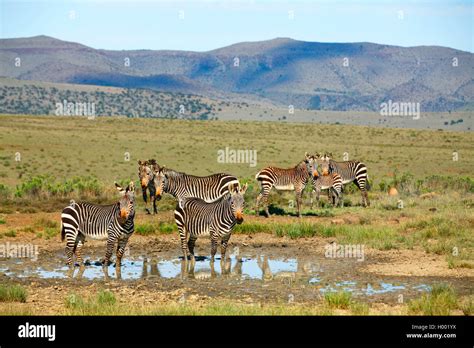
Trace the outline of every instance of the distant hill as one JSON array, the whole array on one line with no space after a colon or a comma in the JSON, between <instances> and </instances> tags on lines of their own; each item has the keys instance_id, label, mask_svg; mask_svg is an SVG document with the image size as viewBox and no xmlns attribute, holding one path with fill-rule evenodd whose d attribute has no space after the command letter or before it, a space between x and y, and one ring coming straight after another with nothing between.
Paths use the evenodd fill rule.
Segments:
<instances>
[{"instance_id":1,"label":"distant hill","mask_svg":"<svg viewBox=\"0 0 474 348\"><path fill-rule=\"evenodd\" d=\"M37 37L0 40L0 76L24 80L28 80L134 88L144 88L167 92L192 94L221 99L238 98L272 103L279 106L292 105L300 109L329 110L379 111L380 104L386 101L419 103L423 112L473 109L474 101L474 54L438 46L401 47L366 43L324 43L299 41L283 38L259 42L244 42L206 52L136 50L118 51L94 49L77 43L67 42L44 36ZM21 58L20 66L15 65L15 58Z\"/></svg>"},{"instance_id":2,"label":"distant hill","mask_svg":"<svg viewBox=\"0 0 474 348\"><path fill-rule=\"evenodd\" d=\"M201 97L188 94L165 92L143 89L128 89L124 88L65 84L19 80L6 78L0 78L0 113L9 114L25 114L71 116L117 116L156 118L197 119L205 120L214 119L217 111L221 108L232 104L222 101L218 102ZM233 106L242 106L234 102Z\"/></svg>"}]
</instances>

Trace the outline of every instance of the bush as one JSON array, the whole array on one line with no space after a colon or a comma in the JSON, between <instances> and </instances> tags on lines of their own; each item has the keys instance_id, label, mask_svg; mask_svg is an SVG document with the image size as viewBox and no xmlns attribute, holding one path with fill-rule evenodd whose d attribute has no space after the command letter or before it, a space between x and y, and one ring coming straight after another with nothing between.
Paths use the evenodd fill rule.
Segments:
<instances>
[{"instance_id":1,"label":"bush","mask_svg":"<svg viewBox=\"0 0 474 348\"><path fill-rule=\"evenodd\" d=\"M69 196L73 193L80 197L83 196L100 196L102 191L97 178L88 176L86 177L76 177L67 180L61 183L56 182L51 176L42 175L31 178L16 187L15 197L42 198L52 196L64 197Z\"/></svg>"}]
</instances>

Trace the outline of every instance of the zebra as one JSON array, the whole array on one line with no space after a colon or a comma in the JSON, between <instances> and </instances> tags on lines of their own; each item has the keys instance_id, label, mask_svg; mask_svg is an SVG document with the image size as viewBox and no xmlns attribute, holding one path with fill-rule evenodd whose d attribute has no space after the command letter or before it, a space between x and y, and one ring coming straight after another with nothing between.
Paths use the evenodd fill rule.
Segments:
<instances>
[{"instance_id":1,"label":"zebra","mask_svg":"<svg viewBox=\"0 0 474 348\"><path fill-rule=\"evenodd\" d=\"M341 176L343 185L354 182L361 192L362 198L362 204L365 208L370 205L367 190L370 190L370 185L368 181L368 173L366 165L359 161L354 160L341 162L337 162L332 159L332 154L325 153L319 160L323 173L327 172L330 173L336 173Z\"/></svg>"},{"instance_id":2,"label":"zebra","mask_svg":"<svg viewBox=\"0 0 474 348\"><path fill-rule=\"evenodd\" d=\"M145 205L145 209L147 214L151 214L148 208L147 189L150 194L150 199L153 203L153 210L154 214L157 214L156 200L154 180L153 181L154 175L154 168L158 165L154 159L149 160L145 161L138 160L138 174L142 190L142 194Z\"/></svg>"},{"instance_id":3,"label":"zebra","mask_svg":"<svg viewBox=\"0 0 474 348\"><path fill-rule=\"evenodd\" d=\"M301 217L300 209L301 205L302 193L308 182L310 176L307 169L307 164L310 158L310 157L306 152L306 158L302 161L292 168L285 169L274 167L267 167L258 172L255 177L258 182L259 180L261 187L261 191L257 196L255 209L257 216L259 213L259 205L261 201L265 204L265 212L267 219L270 215L267 202L270 191L274 186L276 190L284 190L295 191L296 197L298 216Z\"/></svg>"},{"instance_id":4,"label":"zebra","mask_svg":"<svg viewBox=\"0 0 474 348\"><path fill-rule=\"evenodd\" d=\"M316 199L319 206L320 194L321 190L328 190L328 198L331 199L334 206L337 206L340 201L341 206L343 206L342 193L343 183L342 179L340 175L336 173L329 173L329 170L327 166L327 162L322 162L322 170L323 174L322 176L318 170L318 161L322 156L318 154L311 156L306 153L307 161L307 166L308 172L311 177L313 190L316 194Z\"/></svg>"},{"instance_id":5,"label":"zebra","mask_svg":"<svg viewBox=\"0 0 474 348\"><path fill-rule=\"evenodd\" d=\"M117 203L110 205L98 205L84 202L82 203L72 203L63 209L61 216L61 241L66 240L66 248L67 264L72 267L73 255L75 253L81 266L83 261L81 254L82 247L85 242L86 237L101 240L107 239L107 246L105 256L102 261L104 265L108 265L115 244L117 241L116 258L117 256L116 264L119 268L129 237L134 233L134 218L135 214L134 199L134 184L132 180L126 188L122 188L119 184L115 183L117 189L121 195L120 199Z\"/></svg>"},{"instance_id":6,"label":"zebra","mask_svg":"<svg viewBox=\"0 0 474 348\"><path fill-rule=\"evenodd\" d=\"M203 177L190 175L164 167L156 166L154 173L154 186L156 189L156 199L160 200L163 193L169 193L179 200L184 198L191 197L199 198L207 202L213 202L229 192L228 186L240 186L238 179L234 176L228 174L222 173L215 174Z\"/></svg>"},{"instance_id":7,"label":"zebra","mask_svg":"<svg viewBox=\"0 0 474 348\"><path fill-rule=\"evenodd\" d=\"M174 214L180 237L182 250L184 258L187 262L189 252L192 262L194 262L194 247L197 238L203 236L210 236L211 242L211 262L213 262L217 249L218 240L221 239L221 262L225 262L225 256L228 243L234 226L243 222L243 212L245 203L244 199L244 195L247 189L247 183L244 186L228 184L228 192L218 199L212 202L207 202L202 199L188 197L180 199L176 208Z\"/></svg>"}]
</instances>

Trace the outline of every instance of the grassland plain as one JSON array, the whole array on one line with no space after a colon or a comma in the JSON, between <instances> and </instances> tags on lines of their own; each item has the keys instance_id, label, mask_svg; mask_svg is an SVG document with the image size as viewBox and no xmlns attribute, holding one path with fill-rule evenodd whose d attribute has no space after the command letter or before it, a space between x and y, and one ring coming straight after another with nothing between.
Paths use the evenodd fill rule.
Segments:
<instances>
[{"instance_id":1,"label":"grassland plain","mask_svg":"<svg viewBox=\"0 0 474 348\"><path fill-rule=\"evenodd\" d=\"M342 160L344 152L348 154L349 159L358 159L368 164L370 177L375 183L391 178L396 174L410 173L419 179L433 174L463 176L471 175L474 171L474 133L420 130L375 128L359 126L299 124L264 122L159 120L98 117L92 121L84 117L33 117L17 116L0 116L0 176L2 184L17 185L26 178L40 174L48 174L61 181L76 176L94 176L104 183L137 177L136 160L141 159L156 158L159 163L175 169L199 175L206 175L217 172L230 172L243 179L253 179L259 169L268 165L287 167L293 166L303 159L305 152L331 151L336 159ZM218 163L217 151L228 149L256 150L258 157L257 165L253 168L248 164ZM21 154L21 161L15 162L15 153ZM453 151L458 152L458 161L453 161Z\"/></svg>"},{"instance_id":2,"label":"grassland plain","mask_svg":"<svg viewBox=\"0 0 474 348\"><path fill-rule=\"evenodd\" d=\"M369 301L344 294L328 295L317 299L309 296L310 290L282 289L281 283L274 288L286 295L267 298L268 287L255 286L263 292L250 295L220 281L211 284L220 290L217 295L206 293L209 283L196 286L193 299L184 306L180 301L180 294L188 285L184 283L166 281L145 285L140 296L121 297L128 287L141 288L143 280L128 285L116 281L99 283L96 297L88 298L88 290L94 282L37 281L31 286L27 280L3 275L6 283L26 287L26 292L18 288L3 289L0 312L6 314L39 313L49 307L49 314L227 314L467 314L472 315L474 267L474 187L472 176L474 169L474 137L472 132L458 132L262 122L157 120L100 117L96 118L9 116L0 116L0 242L31 242L40 246L40 260L47 258L60 264L63 247L59 240L59 211L72 197L102 202L115 201L113 181L137 180L137 159L153 158L171 168L199 175L221 172L229 172L250 183L245 222L236 228L231 244L249 252L256 250L278 251L287 249L286 255L324 255L324 246L329 243L364 244L369 262L357 272L366 276L396 276L404 279L428 277L435 283L454 283L453 288L436 285L431 293L416 298L411 294L403 304L397 303L395 297ZM269 220L254 215L253 204L257 189L253 175L266 165L289 167L302 160L305 152L327 151L342 160L343 153L367 163L372 186L370 195L372 206L366 209L359 206L360 194L352 187L347 190L344 209L328 207L324 194L321 207L309 208L309 194L305 193L304 218L300 221L295 216L290 193L271 195L273 217ZM168 196L158 203L159 216L144 216L142 198L137 194L138 209L136 235L132 239L132 250L138 246L148 253L158 248L179 255L179 244L171 212L176 202ZM258 151L257 166L217 162L217 151L225 148ZM389 186L397 186L400 195L391 198L386 192ZM290 290L295 294L295 303L289 306L286 297ZM208 243L200 240L198 247L202 253L207 253ZM117 302L101 292L110 290L117 296ZM154 307L148 301L151 297L159 304ZM21 155L21 161L14 161L17 153ZM127 301L138 309L132 310ZM172 294L168 302L165 294ZM453 162L453 152L458 154Z\"/></svg>"}]
</instances>

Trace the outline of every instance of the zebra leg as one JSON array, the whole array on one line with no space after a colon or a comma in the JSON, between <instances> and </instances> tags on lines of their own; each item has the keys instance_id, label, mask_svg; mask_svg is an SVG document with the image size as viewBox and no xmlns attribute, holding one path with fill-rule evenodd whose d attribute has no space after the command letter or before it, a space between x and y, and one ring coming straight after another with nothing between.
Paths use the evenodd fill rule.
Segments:
<instances>
[{"instance_id":1,"label":"zebra leg","mask_svg":"<svg viewBox=\"0 0 474 348\"><path fill-rule=\"evenodd\" d=\"M71 267L74 267L73 260L74 253L76 245L77 231L67 230L66 231L66 246L65 251L67 258L67 265Z\"/></svg>"},{"instance_id":2,"label":"zebra leg","mask_svg":"<svg viewBox=\"0 0 474 348\"><path fill-rule=\"evenodd\" d=\"M302 191L297 191L296 193L296 197L297 207L298 217L302 218L301 217L301 203L302 195Z\"/></svg>"},{"instance_id":3,"label":"zebra leg","mask_svg":"<svg viewBox=\"0 0 474 348\"><path fill-rule=\"evenodd\" d=\"M116 239L112 237L109 236L108 240L107 241L106 252L105 256L103 260L103 266L106 267L110 264L110 259L113 253L113 248L116 241Z\"/></svg>"},{"instance_id":4,"label":"zebra leg","mask_svg":"<svg viewBox=\"0 0 474 348\"><path fill-rule=\"evenodd\" d=\"M364 185L363 193L364 203L364 207L366 207L370 206L370 203L368 197L368 193L365 186Z\"/></svg>"},{"instance_id":5,"label":"zebra leg","mask_svg":"<svg viewBox=\"0 0 474 348\"><path fill-rule=\"evenodd\" d=\"M229 232L228 236L223 237L221 241L221 263L224 259L225 260L226 251L230 237L231 234Z\"/></svg>"},{"instance_id":6,"label":"zebra leg","mask_svg":"<svg viewBox=\"0 0 474 348\"><path fill-rule=\"evenodd\" d=\"M216 278L217 275L216 274L214 265L214 261L213 258L210 262L211 276L211 278ZM222 268L221 271L222 273Z\"/></svg>"},{"instance_id":7,"label":"zebra leg","mask_svg":"<svg viewBox=\"0 0 474 348\"><path fill-rule=\"evenodd\" d=\"M361 192L362 200L362 205L365 207L369 206L370 204L368 200L368 195L366 187L366 179L364 177L357 179L357 177L354 181L354 182Z\"/></svg>"},{"instance_id":8,"label":"zebra leg","mask_svg":"<svg viewBox=\"0 0 474 348\"><path fill-rule=\"evenodd\" d=\"M257 197L256 206L256 211L257 217L259 214L258 207L261 200L263 205L264 203L265 209L265 213L267 218L270 217L269 209L268 207L267 200L268 202L268 197L271 187L269 188L266 186L262 186L262 190L261 191Z\"/></svg>"},{"instance_id":9,"label":"zebra leg","mask_svg":"<svg viewBox=\"0 0 474 348\"><path fill-rule=\"evenodd\" d=\"M76 240L77 240L75 251L77 261L80 267L83 266L83 259L81 253L82 248L84 244L85 238L81 233L79 233Z\"/></svg>"},{"instance_id":10,"label":"zebra leg","mask_svg":"<svg viewBox=\"0 0 474 348\"><path fill-rule=\"evenodd\" d=\"M143 199L145 203L145 212L146 210L147 214L150 214L150 212L148 208L148 203L146 187L144 190L142 187L142 193Z\"/></svg>"},{"instance_id":11,"label":"zebra leg","mask_svg":"<svg viewBox=\"0 0 474 348\"><path fill-rule=\"evenodd\" d=\"M320 207L320 194L321 190L320 189L316 189L316 196L317 206Z\"/></svg>"},{"instance_id":12,"label":"zebra leg","mask_svg":"<svg viewBox=\"0 0 474 348\"><path fill-rule=\"evenodd\" d=\"M153 198L153 206L154 214L157 214L156 200L156 196L154 197Z\"/></svg>"},{"instance_id":13,"label":"zebra leg","mask_svg":"<svg viewBox=\"0 0 474 348\"><path fill-rule=\"evenodd\" d=\"M337 191L333 188L332 188L328 190L328 195L330 194L333 206L336 207L338 206L339 201L339 197Z\"/></svg>"},{"instance_id":14,"label":"zebra leg","mask_svg":"<svg viewBox=\"0 0 474 348\"><path fill-rule=\"evenodd\" d=\"M255 213L257 217L259 214L259 203L262 197L262 194L260 193L257 195L255 207Z\"/></svg>"},{"instance_id":15,"label":"zebra leg","mask_svg":"<svg viewBox=\"0 0 474 348\"><path fill-rule=\"evenodd\" d=\"M195 260L194 251L195 243L197 239L197 237L195 236L190 236L187 244L191 259L193 261Z\"/></svg>"},{"instance_id":16,"label":"zebra leg","mask_svg":"<svg viewBox=\"0 0 474 348\"><path fill-rule=\"evenodd\" d=\"M187 239L186 233L186 229L184 226L178 225L178 230L180 238L183 255L184 260L187 262L188 258L188 252L187 243L186 239Z\"/></svg>"},{"instance_id":17,"label":"zebra leg","mask_svg":"<svg viewBox=\"0 0 474 348\"><path fill-rule=\"evenodd\" d=\"M124 254L128 240L128 238L123 238L125 239L120 239L117 244L116 255L116 269L117 267L120 268L121 266L121 264L122 258Z\"/></svg>"},{"instance_id":18,"label":"zebra leg","mask_svg":"<svg viewBox=\"0 0 474 348\"><path fill-rule=\"evenodd\" d=\"M217 236L211 233L211 261L214 262L216 251L217 253L217 245L218 241Z\"/></svg>"}]
</instances>

